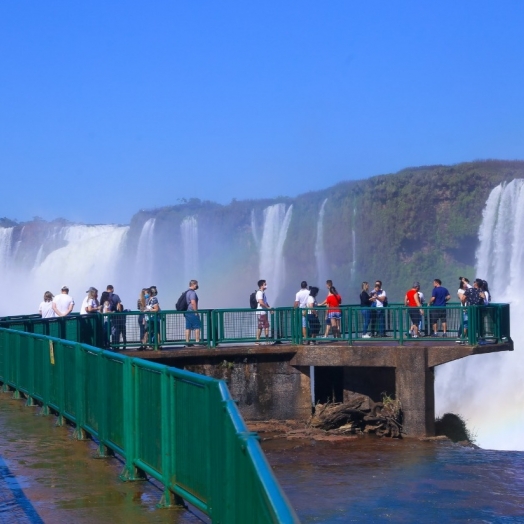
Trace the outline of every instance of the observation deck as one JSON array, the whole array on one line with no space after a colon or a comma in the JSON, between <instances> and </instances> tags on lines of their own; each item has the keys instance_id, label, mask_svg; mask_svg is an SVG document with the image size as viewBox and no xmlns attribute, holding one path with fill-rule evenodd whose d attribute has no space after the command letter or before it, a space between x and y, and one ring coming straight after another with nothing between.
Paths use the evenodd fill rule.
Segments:
<instances>
[{"instance_id":1,"label":"observation deck","mask_svg":"<svg viewBox=\"0 0 524 524\"><path fill-rule=\"evenodd\" d=\"M443 317L446 322L446 338L439 329L438 336L431 336L435 308L423 306L418 339L410 337L409 307L390 305L378 316L374 308L361 308L357 306L340 306L341 318L335 337L322 338L329 312L326 308L309 309L277 308L269 311L268 338L262 328L261 344L257 340L259 311L248 309L199 310L201 325L201 345L196 346L193 338L187 345L185 312L169 311L144 316L137 312L70 316L53 319L42 319L37 316L7 317L0 320L0 327L23 330L112 350L126 356L154 361L216 378L224 378L244 417L251 420L284 419L308 420L315 402L343 401L354 393L366 394L376 402L381 401L384 393L401 401L404 433L408 436L434 436L435 409L434 374L437 366L462 358L513 349L510 331L510 308L508 304L494 304L487 307L448 305L437 321L437 328L441 328ZM136 351L146 345L152 350ZM145 326L147 335L140 340ZM368 333L381 336L363 337Z\"/></svg>"}]
</instances>

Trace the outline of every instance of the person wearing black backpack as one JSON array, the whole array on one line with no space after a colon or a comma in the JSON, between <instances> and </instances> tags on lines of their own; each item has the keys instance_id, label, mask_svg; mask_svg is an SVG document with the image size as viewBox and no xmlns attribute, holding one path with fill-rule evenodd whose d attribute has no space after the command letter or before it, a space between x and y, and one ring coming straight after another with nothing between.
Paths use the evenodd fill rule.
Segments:
<instances>
[{"instance_id":1,"label":"person wearing black backpack","mask_svg":"<svg viewBox=\"0 0 524 524\"><path fill-rule=\"evenodd\" d=\"M266 280L258 280L258 291L256 292L257 308L256 317L257 315L257 328L256 345L260 345L260 338L263 329L265 332L266 342L261 344L269 344L268 340L269 336L269 320L267 312L270 308L265 293L267 286Z\"/></svg>"},{"instance_id":2,"label":"person wearing black backpack","mask_svg":"<svg viewBox=\"0 0 524 524\"><path fill-rule=\"evenodd\" d=\"M195 344L200 346L201 320L198 311L198 297L195 291L199 288L197 280L191 280L189 283L189 288L186 292L187 311L184 315L186 320L186 329L185 333L186 343L190 345L191 332L194 331L195 337Z\"/></svg>"}]
</instances>

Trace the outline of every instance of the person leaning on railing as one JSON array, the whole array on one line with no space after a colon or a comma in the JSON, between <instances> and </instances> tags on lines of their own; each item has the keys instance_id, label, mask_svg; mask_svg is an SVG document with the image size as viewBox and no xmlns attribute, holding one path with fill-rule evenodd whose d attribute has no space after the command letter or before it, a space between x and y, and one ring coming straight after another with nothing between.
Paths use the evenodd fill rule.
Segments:
<instances>
[{"instance_id":1,"label":"person leaning on railing","mask_svg":"<svg viewBox=\"0 0 524 524\"><path fill-rule=\"evenodd\" d=\"M39 309L39 313L42 318L52 318L56 317L56 313L54 312L53 305L53 300L54 296L50 291L46 291L44 294L43 300L40 304Z\"/></svg>"},{"instance_id":2,"label":"person leaning on railing","mask_svg":"<svg viewBox=\"0 0 524 524\"><path fill-rule=\"evenodd\" d=\"M369 293L369 282L362 282L362 290L360 294L360 304L362 308L366 308L361 311L363 319L362 338L371 338L372 334L369 330L369 326L372 319L373 310L367 308L372 308L373 302Z\"/></svg>"},{"instance_id":3,"label":"person leaning on railing","mask_svg":"<svg viewBox=\"0 0 524 524\"><path fill-rule=\"evenodd\" d=\"M419 334L419 327L422 317L423 312L420 308L421 308L420 296L419 295L420 286L419 282L414 282L412 288L406 292L405 299L405 306L409 307L408 313L411 320L412 325L410 331L413 338L418 338Z\"/></svg>"},{"instance_id":4,"label":"person leaning on railing","mask_svg":"<svg viewBox=\"0 0 524 524\"><path fill-rule=\"evenodd\" d=\"M142 351L146 349L147 343L147 325L146 316L144 313L146 310L146 302L149 297L150 292L149 288L143 288L140 293L137 302L137 310L141 312L141 314L137 316L138 320L140 341L142 345L138 349L138 351Z\"/></svg>"}]
</instances>

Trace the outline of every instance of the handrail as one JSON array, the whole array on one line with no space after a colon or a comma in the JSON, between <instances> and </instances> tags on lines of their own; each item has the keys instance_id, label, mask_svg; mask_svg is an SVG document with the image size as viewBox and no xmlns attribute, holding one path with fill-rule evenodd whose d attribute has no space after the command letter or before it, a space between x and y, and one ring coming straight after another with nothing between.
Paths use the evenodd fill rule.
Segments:
<instances>
[{"instance_id":1,"label":"handrail","mask_svg":"<svg viewBox=\"0 0 524 524\"><path fill-rule=\"evenodd\" d=\"M420 330L421 334L433 340L433 324L446 322L447 335L475 346L483 337L499 341L510 340L510 312L508 304L492 304L488 306L464 306L449 303L446 307L423 306L417 309L391 304L384 308L352 306L340 306L340 320L336 320L337 337L349 344L368 341L367 332L373 335L373 339L395 341L402 345L410 339L411 311L422 310ZM89 344L94 346L115 349L149 347L157 350L165 346L192 346L196 344L195 331L190 331L191 338L188 345L186 341L186 312L168 310L157 313L126 312L109 314L79 315L48 319L42 319L33 315L0 318L0 326ZM271 344L286 343L299 344L319 341L325 330L332 308L319 307L306 310L288 307L270 309L267 313L267 338L265 323L261 321L261 310L238 308L203 310L198 311L200 326L200 346L213 347L228 344Z\"/></svg>"},{"instance_id":2,"label":"handrail","mask_svg":"<svg viewBox=\"0 0 524 524\"><path fill-rule=\"evenodd\" d=\"M274 476L261 450L255 434L249 432L223 381L139 359L128 357L87 345L42 335L0 328L0 379L5 391L12 388L15 396L26 395L28 404L40 403L44 415L54 410L61 425L65 418L75 424L75 437L81 439L89 435L98 438L100 457L116 452L126 461L121 477L125 480L135 480L149 475L164 485L161 506L171 506L183 498L211 517L213 522L230 523L298 523L298 518Z\"/></svg>"}]
</instances>

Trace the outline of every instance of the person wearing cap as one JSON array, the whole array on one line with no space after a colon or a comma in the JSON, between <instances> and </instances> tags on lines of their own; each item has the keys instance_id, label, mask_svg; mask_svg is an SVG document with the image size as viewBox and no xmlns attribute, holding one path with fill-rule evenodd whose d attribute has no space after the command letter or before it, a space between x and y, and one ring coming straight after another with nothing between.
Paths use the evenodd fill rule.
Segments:
<instances>
[{"instance_id":1,"label":"person wearing cap","mask_svg":"<svg viewBox=\"0 0 524 524\"><path fill-rule=\"evenodd\" d=\"M81 309L80 310L80 314L84 315L85 314L90 314L95 313L99 311L98 291L95 287L91 287L87 290L87 294L82 303Z\"/></svg>"},{"instance_id":2,"label":"person wearing cap","mask_svg":"<svg viewBox=\"0 0 524 524\"><path fill-rule=\"evenodd\" d=\"M53 298L52 308L57 316L64 316L69 315L72 311L74 307L75 303L73 299L69 294L69 289L66 285L61 288L61 293Z\"/></svg>"},{"instance_id":3,"label":"person wearing cap","mask_svg":"<svg viewBox=\"0 0 524 524\"><path fill-rule=\"evenodd\" d=\"M412 288L406 292L405 299L405 306L410 308L408 311L412 324L411 330L410 331L414 339L419 337L419 326L422 316L421 303L419 294L420 286L419 282L414 282Z\"/></svg>"}]
</instances>

